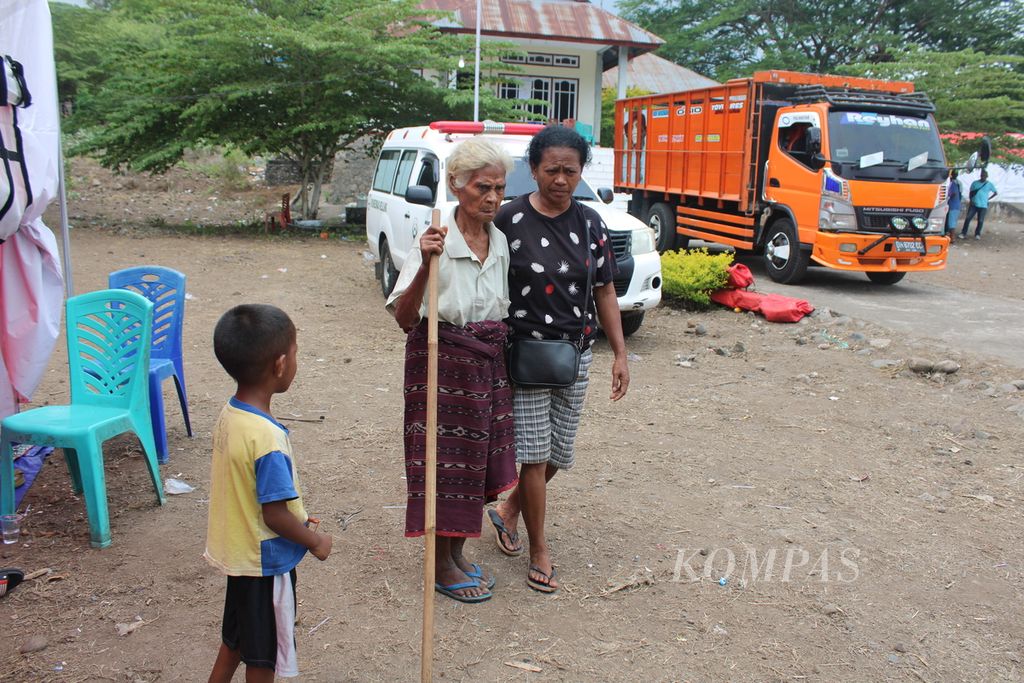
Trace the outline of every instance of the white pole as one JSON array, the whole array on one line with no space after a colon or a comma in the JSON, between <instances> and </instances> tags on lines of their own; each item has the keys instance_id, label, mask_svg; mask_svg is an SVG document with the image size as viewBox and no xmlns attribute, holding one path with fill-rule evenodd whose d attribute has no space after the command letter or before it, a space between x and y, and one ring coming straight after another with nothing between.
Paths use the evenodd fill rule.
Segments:
<instances>
[{"instance_id":1,"label":"white pole","mask_svg":"<svg viewBox=\"0 0 1024 683\"><path fill-rule=\"evenodd\" d=\"M479 122L479 94L480 72L480 56L482 0L477 0L476 7L476 33L475 56L474 95L474 122Z\"/></svg>"},{"instance_id":2,"label":"white pole","mask_svg":"<svg viewBox=\"0 0 1024 683\"><path fill-rule=\"evenodd\" d=\"M60 112L58 108L58 147L59 179L58 188L60 215L62 243L62 265L66 299L74 295L74 289L72 275L68 215L62 143L60 120Z\"/></svg>"}]
</instances>

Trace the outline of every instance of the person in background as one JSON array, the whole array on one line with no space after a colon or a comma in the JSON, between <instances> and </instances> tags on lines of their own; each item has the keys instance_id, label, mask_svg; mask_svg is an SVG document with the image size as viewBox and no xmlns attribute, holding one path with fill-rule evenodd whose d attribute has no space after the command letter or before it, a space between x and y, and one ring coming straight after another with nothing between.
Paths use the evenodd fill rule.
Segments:
<instances>
[{"instance_id":1,"label":"person in background","mask_svg":"<svg viewBox=\"0 0 1024 683\"><path fill-rule=\"evenodd\" d=\"M573 198L584 167L590 160L590 147L575 130L552 124L534 136L527 151L528 162L539 189L516 198L501 208L494 223L506 234L511 250L509 336L573 340L582 351L576 383L564 388L514 387L517 461L521 464L519 487L503 502L488 512L500 551L514 557L524 552L516 529L521 511L529 537L529 568L526 585L541 593L554 593L559 585L545 534L547 482L560 470L572 468L575 460L575 442L589 379L598 320L614 355L611 367L611 401L625 396L629 383L627 355L613 279L617 270L606 225L595 211Z\"/></svg>"},{"instance_id":2,"label":"person in background","mask_svg":"<svg viewBox=\"0 0 1024 683\"><path fill-rule=\"evenodd\" d=\"M471 138L457 145L447 160L448 188L459 201L438 229L431 227L420 237L419 248L411 250L386 305L407 335L405 366L405 462L408 493L405 536L412 537L424 535L427 350L427 304L425 296L431 255L438 254L438 397L435 591L466 604L489 600L496 578L462 555L466 538L480 536L484 504L517 483L511 389L506 375L504 353L507 332L509 251L505 237L492 223L505 194L506 175L514 163L498 145L483 138Z\"/></svg>"},{"instance_id":3,"label":"person in background","mask_svg":"<svg viewBox=\"0 0 1024 683\"><path fill-rule=\"evenodd\" d=\"M961 239L966 238L972 216L977 216L977 220L974 235L976 240L980 240L989 201L998 194L995 185L988 180L987 170L982 170L979 180L973 182L970 187L968 208L960 235Z\"/></svg>"},{"instance_id":4,"label":"person in background","mask_svg":"<svg viewBox=\"0 0 1024 683\"><path fill-rule=\"evenodd\" d=\"M945 227L944 234L951 238L955 235L961 208L962 196L962 186L958 178L958 169L950 169L949 180L947 194L948 210Z\"/></svg>"}]
</instances>

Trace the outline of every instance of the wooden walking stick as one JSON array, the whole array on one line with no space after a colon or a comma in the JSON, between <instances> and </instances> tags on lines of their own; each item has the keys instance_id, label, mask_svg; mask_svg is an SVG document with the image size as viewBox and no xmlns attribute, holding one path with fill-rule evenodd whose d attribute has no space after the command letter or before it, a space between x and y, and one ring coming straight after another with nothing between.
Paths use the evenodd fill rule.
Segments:
<instances>
[{"instance_id":1,"label":"wooden walking stick","mask_svg":"<svg viewBox=\"0 0 1024 683\"><path fill-rule=\"evenodd\" d=\"M421 683L429 683L432 679L433 615L435 579L437 439L438 383L438 279L439 255L433 254L430 259L428 273L428 333L427 348L428 352L425 456L425 495L424 499L425 533L422 639L421 654ZM433 209L431 219L431 227L440 229L440 210Z\"/></svg>"}]
</instances>

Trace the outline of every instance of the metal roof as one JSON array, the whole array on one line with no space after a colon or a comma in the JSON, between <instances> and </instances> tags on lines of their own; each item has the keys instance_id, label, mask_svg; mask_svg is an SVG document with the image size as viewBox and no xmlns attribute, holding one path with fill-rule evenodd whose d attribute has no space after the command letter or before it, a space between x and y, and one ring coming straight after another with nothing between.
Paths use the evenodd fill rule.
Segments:
<instances>
[{"instance_id":1,"label":"metal roof","mask_svg":"<svg viewBox=\"0 0 1024 683\"><path fill-rule=\"evenodd\" d=\"M719 85L717 82L682 66L653 54L643 54L633 58L628 62L627 77L628 87L636 87L654 94L675 92ZM604 72L602 85L606 88L616 88L618 83L618 68L616 67Z\"/></svg>"},{"instance_id":2,"label":"metal roof","mask_svg":"<svg viewBox=\"0 0 1024 683\"><path fill-rule=\"evenodd\" d=\"M652 50L665 43L661 38L613 14L593 5L588 0L480 0L482 9L481 34L504 38L521 38L566 41L627 47L642 51ZM454 23L447 21L437 22L442 28L462 33L475 33L477 0L423 0L419 5L425 9L449 11L456 13Z\"/></svg>"}]
</instances>

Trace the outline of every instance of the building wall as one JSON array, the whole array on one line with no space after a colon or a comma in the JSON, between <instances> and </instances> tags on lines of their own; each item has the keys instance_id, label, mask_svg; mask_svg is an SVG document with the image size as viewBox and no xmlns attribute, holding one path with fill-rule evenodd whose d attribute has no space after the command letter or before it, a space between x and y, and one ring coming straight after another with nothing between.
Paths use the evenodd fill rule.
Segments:
<instances>
[{"instance_id":1,"label":"building wall","mask_svg":"<svg viewBox=\"0 0 1024 683\"><path fill-rule=\"evenodd\" d=\"M582 50L578 47L563 43L546 43L542 41L530 41L519 44L525 53L576 57L579 65L570 67L531 63L515 64L520 70L517 74L511 70L497 69L490 72L493 77L508 74L516 80L527 80L531 78L550 79L552 85L559 79L570 79L576 82L576 121L592 128L592 135L596 140L600 127L600 78L599 55L594 49Z\"/></svg>"}]
</instances>

